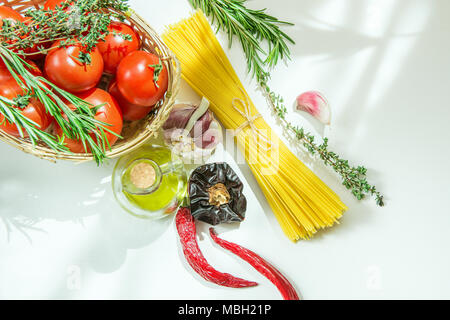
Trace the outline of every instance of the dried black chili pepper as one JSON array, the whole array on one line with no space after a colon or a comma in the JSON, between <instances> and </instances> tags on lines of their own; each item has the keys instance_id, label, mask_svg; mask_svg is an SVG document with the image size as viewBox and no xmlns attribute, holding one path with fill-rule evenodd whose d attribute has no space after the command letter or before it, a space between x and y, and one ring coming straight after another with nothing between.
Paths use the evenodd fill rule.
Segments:
<instances>
[{"instance_id":1,"label":"dried black chili pepper","mask_svg":"<svg viewBox=\"0 0 450 320\"><path fill-rule=\"evenodd\" d=\"M189 193L191 212L195 219L203 221L212 225L216 225L222 223L239 222L244 221L247 204L246 198L243 194L243 184L237 175L227 163L211 163L199 167L192 172L189 182Z\"/></svg>"}]
</instances>

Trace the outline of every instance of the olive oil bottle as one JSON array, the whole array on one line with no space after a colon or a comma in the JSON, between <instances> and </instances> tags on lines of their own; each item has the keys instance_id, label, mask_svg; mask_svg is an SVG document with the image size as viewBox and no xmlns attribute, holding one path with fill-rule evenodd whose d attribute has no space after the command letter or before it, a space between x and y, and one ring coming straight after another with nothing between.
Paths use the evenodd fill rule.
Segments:
<instances>
[{"instance_id":1,"label":"olive oil bottle","mask_svg":"<svg viewBox=\"0 0 450 320\"><path fill-rule=\"evenodd\" d=\"M118 202L125 210L134 215L142 218L157 219L162 218L174 212L179 206L184 198L186 193L187 177L182 160L172 153L168 148L155 145L147 145L119 159L115 167L112 178L112 182L114 194Z\"/></svg>"}]
</instances>

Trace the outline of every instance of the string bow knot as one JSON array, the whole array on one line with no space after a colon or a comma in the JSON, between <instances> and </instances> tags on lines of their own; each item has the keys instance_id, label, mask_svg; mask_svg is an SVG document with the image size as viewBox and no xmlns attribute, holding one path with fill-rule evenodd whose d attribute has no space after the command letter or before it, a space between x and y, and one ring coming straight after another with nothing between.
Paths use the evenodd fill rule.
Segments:
<instances>
[{"instance_id":1,"label":"string bow knot","mask_svg":"<svg viewBox=\"0 0 450 320\"><path fill-rule=\"evenodd\" d=\"M252 115L250 108L249 100L247 94L241 89L245 97L245 101L239 98L234 98L232 101L232 106L245 120L239 127L234 130L234 136L237 136L244 128L249 127L252 132L252 136L256 144L260 147L268 151L273 148L273 143L260 129L256 127L254 121L262 117L262 115L258 113L259 114ZM242 108L238 107L238 103L244 107ZM264 144L260 142L262 140Z\"/></svg>"}]
</instances>

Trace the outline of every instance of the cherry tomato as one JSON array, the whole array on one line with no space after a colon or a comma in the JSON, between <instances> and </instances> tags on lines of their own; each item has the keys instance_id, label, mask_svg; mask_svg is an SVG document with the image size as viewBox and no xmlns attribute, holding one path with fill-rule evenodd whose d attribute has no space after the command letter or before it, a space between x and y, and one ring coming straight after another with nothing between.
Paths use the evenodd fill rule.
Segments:
<instances>
[{"instance_id":1,"label":"cherry tomato","mask_svg":"<svg viewBox=\"0 0 450 320\"><path fill-rule=\"evenodd\" d=\"M167 90L168 84L168 73L166 67L156 55L142 51L134 51L126 56L120 63L117 70L117 84L120 91L125 98L130 102L136 105L147 106L153 106L162 98ZM154 80L154 73L158 68L159 65L161 68L156 84Z\"/></svg>"},{"instance_id":2,"label":"cherry tomato","mask_svg":"<svg viewBox=\"0 0 450 320\"><path fill-rule=\"evenodd\" d=\"M62 7L62 4L65 3L70 2L66 0L47 0L44 4L44 10L53 10L57 7L55 6ZM75 2L71 2L70 5L71 5Z\"/></svg>"},{"instance_id":3,"label":"cherry tomato","mask_svg":"<svg viewBox=\"0 0 450 320\"><path fill-rule=\"evenodd\" d=\"M4 27L3 26L3 20L8 20L13 24L17 22L21 22L25 23L25 18L19 13L11 8L4 6L0 6L0 28ZM9 44L13 43L13 41L7 40L5 41Z\"/></svg>"},{"instance_id":4,"label":"cherry tomato","mask_svg":"<svg viewBox=\"0 0 450 320\"><path fill-rule=\"evenodd\" d=\"M104 41L99 41L97 46L103 58L105 66L104 71L111 74L115 74L118 66L121 60L130 53L139 49L140 43L138 36L131 27L123 23L113 22L108 27L109 34L105 37ZM131 37L132 40L124 39L125 35Z\"/></svg>"},{"instance_id":5,"label":"cherry tomato","mask_svg":"<svg viewBox=\"0 0 450 320\"><path fill-rule=\"evenodd\" d=\"M4 6L0 6L0 29L3 25L3 20L5 19L13 21L25 22L25 19L21 14L14 10L8 7Z\"/></svg>"},{"instance_id":6,"label":"cherry tomato","mask_svg":"<svg viewBox=\"0 0 450 320\"><path fill-rule=\"evenodd\" d=\"M0 83L7 80L14 79L10 72L7 68L3 61L0 60ZM37 77L42 77L43 75L42 71L39 68L35 62L31 60L26 60L24 61L30 65L30 67L25 66L30 72L33 75ZM47 84L43 84L46 86L50 89L50 88Z\"/></svg>"},{"instance_id":7,"label":"cherry tomato","mask_svg":"<svg viewBox=\"0 0 450 320\"><path fill-rule=\"evenodd\" d=\"M13 78L10 72L3 61L0 58L0 84L3 82Z\"/></svg>"},{"instance_id":8,"label":"cherry tomato","mask_svg":"<svg viewBox=\"0 0 450 320\"><path fill-rule=\"evenodd\" d=\"M21 113L26 117L36 123L38 125L36 127L42 130L46 130L52 122L52 117L46 113L45 107L42 105L40 101L35 98L30 98L28 105L22 107ZM19 95L23 95L24 91L16 81L15 79L11 78L7 80L0 83L0 95L11 100L15 98ZM4 117L4 116L0 114L0 129L9 134L20 138L20 133L16 125L8 122ZM23 130L24 138L29 135ZM19 106L15 106L15 108L19 108Z\"/></svg>"},{"instance_id":9,"label":"cherry tomato","mask_svg":"<svg viewBox=\"0 0 450 320\"><path fill-rule=\"evenodd\" d=\"M79 93L94 88L101 78L103 71L103 60L97 48L94 48L89 54L91 58L91 63L84 63L80 61L80 53L83 53L81 45L77 44L59 48L60 41L56 41L53 45L46 58L45 63L45 74L48 79L62 89L75 93Z\"/></svg>"},{"instance_id":10,"label":"cherry tomato","mask_svg":"<svg viewBox=\"0 0 450 320\"><path fill-rule=\"evenodd\" d=\"M122 113L118 104L110 94L102 89L95 88L86 92L76 95L80 98L90 103L94 106L104 105L98 109L94 118L102 122L109 124L111 125L105 128L119 135L120 135L123 125L123 120ZM86 151L81 140L77 140L65 138L63 139L68 149L75 153L86 153ZM117 136L105 130L105 135L111 146L117 142L118 138ZM62 138L63 135L62 129L56 124L56 134ZM75 111L75 106L68 103L68 107ZM97 138L95 134L91 132L94 142Z\"/></svg>"},{"instance_id":11,"label":"cherry tomato","mask_svg":"<svg viewBox=\"0 0 450 320\"><path fill-rule=\"evenodd\" d=\"M122 111L123 115L123 119L127 121L135 121L140 120L144 118L148 115L153 108L152 106L148 107L141 106L132 104L125 99L118 89L117 84L114 80L109 86L108 91L117 101Z\"/></svg>"},{"instance_id":12,"label":"cherry tomato","mask_svg":"<svg viewBox=\"0 0 450 320\"><path fill-rule=\"evenodd\" d=\"M31 61L26 61L31 67L30 66L29 70L34 76L43 76L43 74L42 72L36 64L36 63L30 60Z\"/></svg>"},{"instance_id":13,"label":"cherry tomato","mask_svg":"<svg viewBox=\"0 0 450 320\"><path fill-rule=\"evenodd\" d=\"M16 11L10 8L5 6L1 6L0 9L0 29L3 25L3 19L11 20L13 22L19 22L26 23L30 22L31 18L26 18ZM35 60L44 56L36 52L38 51L37 46L38 45L36 45L31 48L28 48L24 49L24 52L27 53L27 58ZM14 42L8 40L7 43L12 43Z\"/></svg>"},{"instance_id":14,"label":"cherry tomato","mask_svg":"<svg viewBox=\"0 0 450 320\"><path fill-rule=\"evenodd\" d=\"M13 79L13 77L8 69L2 60L0 58L0 83L1 83L10 79ZM42 72L37 65L33 61L29 60L27 61L26 61L31 67L27 69L35 76L43 76Z\"/></svg>"},{"instance_id":15,"label":"cherry tomato","mask_svg":"<svg viewBox=\"0 0 450 320\"><path fill-rule=\"evenodd\" d=\"M9 71L6 67L3 61L0 58L0 83L1 83L11 78L11 75Z\"/></svg>"}]
</instances>

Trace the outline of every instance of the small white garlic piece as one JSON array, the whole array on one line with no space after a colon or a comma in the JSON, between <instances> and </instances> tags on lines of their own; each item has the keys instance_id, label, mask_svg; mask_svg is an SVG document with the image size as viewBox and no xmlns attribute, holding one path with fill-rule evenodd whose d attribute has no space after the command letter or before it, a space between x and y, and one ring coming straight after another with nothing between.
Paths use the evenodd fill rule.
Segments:
<instances>
[{"instance_id":1,"label":"small white garlic piece","mask_svg":"<svg viewBox=\"0 0 450 320\"><path fill-rule=\"evenodd\" d=\"M296 109L300 111L304 111L310 114L324 124L329 125L331 121L331 112L329 104L325 97L320 93L316 91L309 91L301 94L297 97L296 102Z\"/></svg>"}]
</instances>

